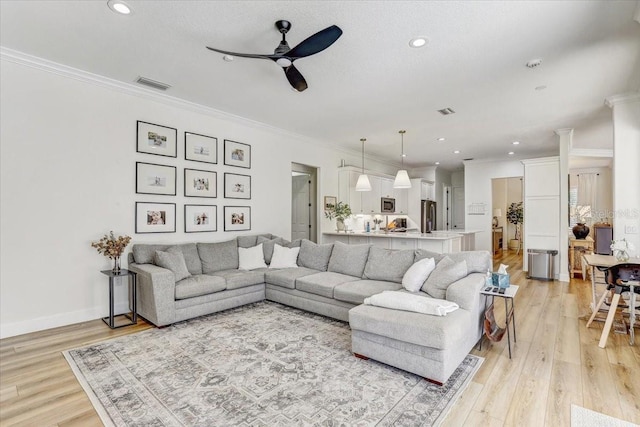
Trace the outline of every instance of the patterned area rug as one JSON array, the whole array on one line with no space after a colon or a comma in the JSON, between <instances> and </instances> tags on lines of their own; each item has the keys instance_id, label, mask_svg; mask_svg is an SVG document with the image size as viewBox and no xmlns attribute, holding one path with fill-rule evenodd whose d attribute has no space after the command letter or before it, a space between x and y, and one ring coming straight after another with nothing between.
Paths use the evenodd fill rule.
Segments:
<instances>
[{"instance_id":1,"label":"patterned area rug","mask_svg":"<svg viewBox=\"0 0 640 427\"><path fill-rule=\"evenodd\" d=\"M262 302L183 322L161 329L153 329L65 352L65 356L105 424L109 426L286 426L394 425L421 426L436 425L441 422L451 406L468 384L483 361L480 357L469 355L444 386L440 387L412 374L371 360L365 361L354 357L350 351L351 342L348 324L274 303Z\"/></svg>"}]
</instances>

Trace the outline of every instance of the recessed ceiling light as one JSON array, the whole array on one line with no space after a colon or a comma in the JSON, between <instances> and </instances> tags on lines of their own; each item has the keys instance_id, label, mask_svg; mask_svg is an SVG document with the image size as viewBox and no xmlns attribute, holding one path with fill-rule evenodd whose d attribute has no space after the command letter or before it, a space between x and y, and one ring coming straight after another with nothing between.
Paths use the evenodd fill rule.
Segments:
<instances>
[{"instance_id":1,"label":"recessed ceiling light","mask_svg":"<svg viewBox=\"0 0 640 427\"><path fill-rule=\"evenodd\" d=\"M441 162L437 161L436 160L435 165L440 165L440 163Z\"/></svg>"},{"instance_id":2,"label":"recessed ceiling light","mask_svg":"<svg viewBox=\"0 0 640 427\"><path fill-rule=\"evenodd\" d=\"M514 145L518 145L521 143L518 141L513 141L512 144Z\"/></svg>"},{"instance_id":3,"label":"recessed ceiling light","mask_svg":"<svg viewBox=\"0 0 640 427\"><path fill-rule=\"evenodd\" d=\"M234 57L230 55L225 55L221 58L225 61L228 62L232 62L234 59Z\"/></svg>"},{"instance_id":4,"label":"recessed ceiling light","mask_svg":"<svg viewBox=\"0 0 640 427\"><path fill-rule=\"evenodd\" d=\"M438 138L437 139L438 142L442 142L446 140L446 138L442 137Z\"/></svg>"},{"instance_id":5,"label":"recessed ceiling light","mask_svg":"<svg viewBox=\"0 0 640 427\"><path fill-rule=\"evenodd\" d=\"M120 0L108 0L108 5L111 10L120 14L122 14L126 15L130 14L132 10L131 9L126 3Z\"/></svg>"},{"instance_id":6,"label":"recessed ceiling light","mask_svg":"<svg viewBox=\"0 0 640 427\"><path fill-rule=\"evenodd\" d=\"M512 155L516 154L512 151L507 153L509 154L507 155Z\"/></svg>"},{"instance_id":7,"label":"recessed ceiling light","mask_svg":"<svg viewBox=\"0 0 640 427\"><path fill-rule=\"evenodd\" d=\"M419 37L417 38L411 39L409 43L410 47L417 48L425 46L428 42L428 39L427 39L423 37Z\"/></svg>"},{"instance_id":8,"label":"recessed ceiling light","mask_svg":"<svg viewBox=\"0 0 640 427\"><path fill-rule=\"evenodd\" d=\"M460 150L456 150L452 152L455 154L459 154L460 152Z\"/></svg>"}]
</instances>

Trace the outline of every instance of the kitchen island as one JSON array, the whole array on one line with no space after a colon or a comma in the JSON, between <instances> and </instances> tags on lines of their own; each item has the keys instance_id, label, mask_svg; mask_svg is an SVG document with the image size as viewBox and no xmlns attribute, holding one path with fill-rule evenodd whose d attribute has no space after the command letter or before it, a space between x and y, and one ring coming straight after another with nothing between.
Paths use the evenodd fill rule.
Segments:
<instances>
[{"instance_id":1,"label":"kitchen island","mask_svg":"<svg viewBox=\"0 0 640 427\"><path fill-rule=\"evenodd\" d=\"M391 249L423 249L439 253L448 253L459 252L463 250L474 250L475 238L475 231L468 230L463 233L448 231L435 231L431 233L422 233L409 231L405 232L345 232L323 232L323 243L332 243L338 241L347 244L369 244L380 247Z\"/></svg>"}]
</instances>

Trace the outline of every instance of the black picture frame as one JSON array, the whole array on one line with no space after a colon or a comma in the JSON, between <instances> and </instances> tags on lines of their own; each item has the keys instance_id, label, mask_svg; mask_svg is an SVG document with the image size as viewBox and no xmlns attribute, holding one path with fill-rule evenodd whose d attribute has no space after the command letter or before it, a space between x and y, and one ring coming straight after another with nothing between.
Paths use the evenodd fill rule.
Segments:
<instances>
[{"instance_id":1,"label":"black picture frame","mask_svg":"<svg viewBox=\"0 0 640 427\"><path fill-rule=\"evenodd\" d=\"M251 206L224 206L224 231L244 231L251 230Z\"/></svg>"},{"instance_id":2,"label":"black picture frame","mask_svg":"<svg viewBox=\"0 0 640 427\"><path fill-rule=\"evenodd\" d=\"M162 233L176 233L176 203L154 202L135 202L135 234Z\"/></svg>"},{"instance_id":3,"label":"black picture frame","mask_svg":"<svg viewBox=\"0 0 640 427\"><path fill-rule=\"evenodd\" d=\"M185 151L184 155L186 160L211 164L217 164L218 162L217 154L218 150L218 143L217 138L192 132L184 131Z\"/></svg>"},{"instance_id":4,"label":"black picture frame","mask_svg":"<svg viewBox=\"0 0 640 427\"><path fill-rule=\"evenodd\" d=\"M184 204L184 233L210 232L217 232L217 205ZM204 217L206 220L202 221Z\"/></svg>"},{"instance_id":5,"label":"black picture frame","mask_svg":"<svg viewBox=\"0 0 640 427\"><path fill-rule=\"evenodd\" d=\"M224 165L250 169L251 167L251 146L247 144L225 139L224 142Z\"/></svg>"},{"instance_id":6,"label":"black picture frame","mask_svg":"<svg viewBox=\"0 0 640 427\"><path fill-rule=\"evenodd\" d=\"M135 181L137 194L147 194L176 196L176 180L177 168L174 166L142 162L136 162L136 176Z\"/></svg>"},{"instance_id":7,"label":"black picture frame","mask_svg":"<svg viewBox=\"0 0 640 427\"><path fill-rule=\"evenodd\" d=\"M242 199L251 200L251 177L252 176L232 173L224 173L224 197L231 199Z\"/></svg>"},{"instance_id":8,"label":"black picture frame","mask_svg":"<svg viewBox=\"0 0 640 427\"><path fill-rule=\"evenodd\" d=\"M217 172L213 171L184 168L184 197L217 198Z\"/></svg>"},{"instance_id":9,"label":"black picture frame","mask_svg":"<svg viewBox=\"0 0 640 427\"><path fill-rule=\"evenodd\" d=\"M177 158L177 129L166 126L151 123L142 121L137 121L136 142L136 151L142 153Z\"/></svg>"}]
</instances>

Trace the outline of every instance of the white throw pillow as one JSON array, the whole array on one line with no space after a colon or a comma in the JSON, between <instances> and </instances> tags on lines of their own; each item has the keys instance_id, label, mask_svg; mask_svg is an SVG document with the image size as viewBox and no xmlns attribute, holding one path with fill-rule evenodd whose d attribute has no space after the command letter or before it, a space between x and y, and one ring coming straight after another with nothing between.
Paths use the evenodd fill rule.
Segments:
<instances>
[{"instance_id":1,"label":"white throw pillow","mask_svg":"<svg viewBox=\"0 0 640 427\"><path fill-rule=\"evenodd\" d=\"M300 249L300 247L287 248L282 246L278 244L275 244L271 261L269 268L298 268L297 260Z\"/></svg>"},{"instance_id":2,"label":"white throw pillow","mask_svg":"<svg viewBox=\"0 0 640 427\"><path fill-rule=\"evenodd\" d=\"M402 280L402 284L404 288L411 292L418 292L431 273L435 268L435 262L434 258L424 258L413 264L405 273Z\"/></svg>"},{"instance_id":3,"label":"white throw pillow","mask_svg":"<svg viewBox=\"0 0 640 427\"><path fill-rule=\"evenodd\" d=\"M266 268L267 266L264 259L263 244L258 245L253 247L247 248L238 248L239 262L239 269L244 270L252 270L260 268Z\"/></svg>"}]
</instances>

